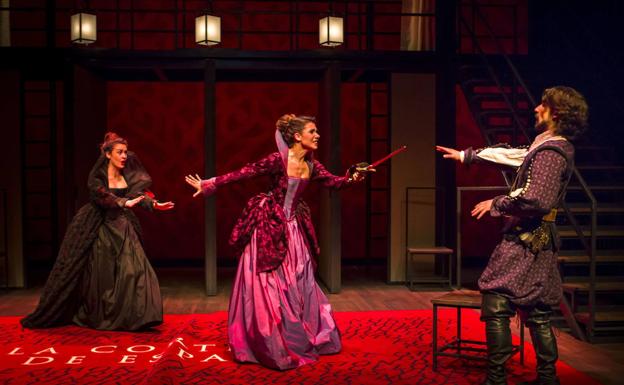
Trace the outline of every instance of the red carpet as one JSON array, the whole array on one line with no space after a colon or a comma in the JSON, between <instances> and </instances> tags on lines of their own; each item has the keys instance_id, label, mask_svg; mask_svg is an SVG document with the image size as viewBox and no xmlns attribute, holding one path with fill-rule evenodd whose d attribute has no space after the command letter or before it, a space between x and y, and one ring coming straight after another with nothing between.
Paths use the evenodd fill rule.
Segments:
<instances>
[{"instance_id":1,"label":"red carpet","mask_svg":"<svg viewBox=\"0 0 624 385\"><path fill-rule=\"evenodd\" d=\"M344 348L340 354L322 357L318 363L286 372L273 371L254 364L238 364L233 362L226 345L226 312L204 315L171 315L166 317L164 325L151 332L139 333L115 332L100 332L73 326L43 330L22 330L17 317L0 317L1 358L0 367L0 382L10 384L280 384L479 384L485 374L480 362L440 357L438 373L432 371L431 340L432 312L427 310L415 311L347 312L334 314L342 332ZM534 372L534 359L531 347L528 343L526 364L522 367L517 356L511 361L509 383L531 379ZM464 311L463 322L464 338L483 340L483 327L475 311ZM560 362L557 369L563 384L597 384L590 377ZM440 341L452 338L455 330L454 310L440 310L439 323Z\"/></svg>"}]
</instances>

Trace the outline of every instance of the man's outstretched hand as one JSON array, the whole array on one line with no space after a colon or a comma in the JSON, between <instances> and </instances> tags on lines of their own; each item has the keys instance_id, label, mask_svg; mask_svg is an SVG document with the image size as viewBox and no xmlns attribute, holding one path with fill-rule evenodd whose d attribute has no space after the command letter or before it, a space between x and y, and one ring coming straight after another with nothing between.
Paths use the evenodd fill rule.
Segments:
<instances>
[{"instance_id":1,"label":"man's outstretched hand","mask_svg":"<svg viewBox=\"0 0 624 385\"><path fill-rule=\"evenodd\" d=\"M436 150L439 152L443 153L443 158L451 159L457 161L461 161L460 155L459 151L454 149L436 145Z\"/></svg>"}]
</instances>

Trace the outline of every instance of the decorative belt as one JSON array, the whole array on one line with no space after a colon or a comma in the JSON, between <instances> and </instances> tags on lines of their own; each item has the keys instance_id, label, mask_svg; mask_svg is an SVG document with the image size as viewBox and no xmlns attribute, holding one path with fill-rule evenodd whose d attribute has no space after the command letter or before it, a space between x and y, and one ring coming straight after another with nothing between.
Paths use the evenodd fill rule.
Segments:
<instances>
[{"instance_id":1,"label":"decorative belt","mask_svg":"<svg viewBox=\"0 0 624 385\"><path fill-rule=\"evenodd\" d=\"M555 222L557 214L557 208L553 208L549 213L543 216L542 221L547 222Z\"/></svg>"},{"instance_id":2,"label":"decorative belt","mask_svg":"<svg viewBox=\"0 0 624 385\"><path fill-rule=\"evenodd\" d=\"M505 239L512 241L519 241L527 247L534 253L537 253L542 250L549 249L552 243L551 226L550 224L555 222L557 212L556 208L550 211L547 215L543 216L540 226L530 231L515 233L505 234ZM517 230L521 231L523 230L519 229Z\"/></svg>"}]
</instances>

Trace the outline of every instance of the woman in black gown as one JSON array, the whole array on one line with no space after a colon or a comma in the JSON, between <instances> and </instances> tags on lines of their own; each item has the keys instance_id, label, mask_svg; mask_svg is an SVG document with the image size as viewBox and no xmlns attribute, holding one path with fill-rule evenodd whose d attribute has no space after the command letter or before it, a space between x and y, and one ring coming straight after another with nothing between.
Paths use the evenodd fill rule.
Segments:
<instances>
[{"instance_id":1,"label":"woman in black gown","mask_svg":"<svg viewBox=\"0 0 624 385\"><path fill-rule=\"evenodd\" d=\"M137 205L150 210L170 210L175 205L171 202L158 202L147 189L151 184L151 178L134 153L128 152L126 140L109 131L105 136L101 149L101 155L90 172L88 183L91 201L80 209L69 225L55 264L45 285L38 305L35 311L21 320L23 326L29 328L44 328L74 323L78 325L103 330L138 330L162 324L162 302L157 278L143 250L138 221L131 208Z\"/></svg>"}]
</instances>

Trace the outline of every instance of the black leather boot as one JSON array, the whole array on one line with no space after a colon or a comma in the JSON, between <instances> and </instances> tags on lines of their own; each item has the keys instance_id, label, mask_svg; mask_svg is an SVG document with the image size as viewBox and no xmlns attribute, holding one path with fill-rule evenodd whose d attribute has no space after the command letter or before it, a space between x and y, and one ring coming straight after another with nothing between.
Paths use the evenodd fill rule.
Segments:
<instances>
[{"instance_id":1,"label":"black leather boot","mask_svg":"<svg viewBox=\"0 0 624 385\"><path fill-rule=\"evenodd\" d=\"M487 361L487 378L484 385L507 385L505 364L512 354L512 346L511 331L509 326L511 318L515 313L509 300L505 297L496 294L488 293L484 293L482 303L482 307L481 320L486 322Z\"/></svg>"},{"instance_id":2,"label":"black leather boot","mask_svg":"<svg viewBox=\"0 0 624 385\"><path fill-rule=\"evenodd\" d=\"M527 385L559 385L560 383L556 375L555 364L558 358L558 351L555 336L551 328L550 317L551 310L549 306L540 304L526 312L526 324L529 329L537 361L537 378L533 381L521 383Z\"/></svg>"}]
</instances>

